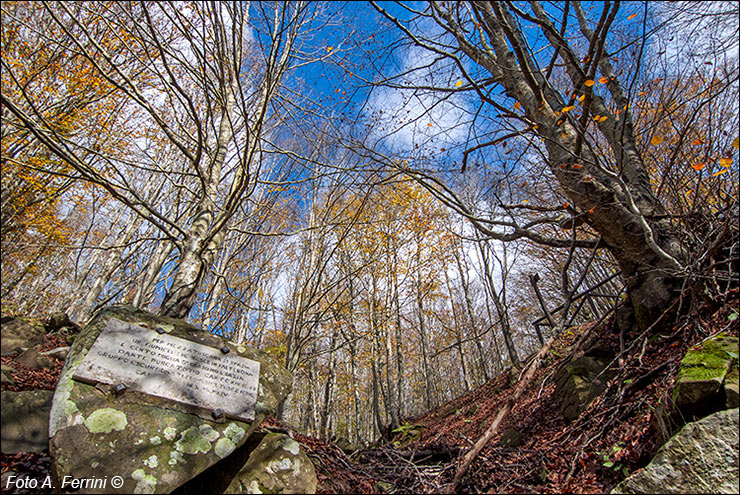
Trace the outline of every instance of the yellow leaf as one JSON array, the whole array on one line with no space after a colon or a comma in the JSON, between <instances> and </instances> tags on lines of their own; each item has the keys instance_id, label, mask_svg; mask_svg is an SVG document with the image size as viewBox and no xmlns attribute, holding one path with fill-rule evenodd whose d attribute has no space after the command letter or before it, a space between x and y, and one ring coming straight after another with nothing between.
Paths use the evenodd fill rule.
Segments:
<instances>
[{"instance_id":1,"label":"yellow leaf","mask_svg":"<svg viewBox=\"0 0 740 495\"><path fill-rule=\"evenodd\" d=\"M334 47L332 46L330 46L326 48L327 53L328 53L332 51Z\"/></svg>"},{"instance_id":2,"label":"yellow leaf","mask_svg":"<svg viewBox=\"0 0 740 495\"><path fill-rule=\"evenodd\" d=\"M701 171L705 166L705 164L700 162L698 162L691 165L693 169L697 171Z\"/></svg>"},{"instance_id":3,"label":"yellow leaf","mask_svg":"<svg viewBox=\"0 0 740 495\"><path fill-rule=\"evenodd\" d=\"M566 133L561 133L561 137L564 138L568 138L568 134Z\"/></svg>"},{"instance_id":4,"label":"yellow leaf","mask_svg":"<svg viewBox=\"0 0 740 495\"><path fill-rule=\"evenodd\" d=\"M729 167L732 165L732 161L733 161L731 157L724 157L726 158L721 158L719 161L720 166L725 167Z\"/></svg>"},{"instance_id":5,"label":"yellow leaf","mask_svg":"<svg viewBox=\"0 0 740 495\"><path fill-rule=\"evenodd\" d=\"M601 78L600 77L599 82L602 84L606 84L608 82L608 78L605 76Z\"/></svg>"},{"instance_id":6,"label":"yellow leaf","mask_svg":"<svg viewBox=\"0 0 740 495\"><path fill-rule=\"evenodd\" d=\"M564 113L574 110L575 110L575 106L567 106L563 108L562 111Z\"/></svg>"},{"instance_id":7,"label":"yellow leaf","mask_svg":"<svg viewBox=\"0 0 740 495\"><path fill-rule=\"evenodd\" d=\"M594 122L595 121L600 121L598 120L602 117L599 115L597 115L593 117Z\"/></svg>"},{"instance_id":8,"label":"yellow leaf","mask_svg":"<svg viewBox=\"0 0 740 495\"><path fill-rule=\"evenodd\" d=\"M585 86L590 87L594 85L596 83L592 80L586 80L584 83Z\"/></svg>"},{"instance_id":9,"label":"yellow leaf","mask_svg":"<svg viewBox=\"0 0 740 495\"><path fill-rule=\"evenodd\" d=\"M607 116L603 116L598 119L598 122L603 122L607 120L608 118Z\"/></svg>"},{"instance_id":10,"label":"yellow leaf","mask_svg":"<svg viewBox=\"0 0 740 495\"><path fill-rule=\"evenodd\" d=\"M626 19L630 20L634 19L637 15L637 13L634 13L632 14Z\"/></svg>"},{"instance_id":11,"label":"yellow leaf","mask_svg":"<svg viewBox=\"0 0 740 495\"><path fill-rule=\"evenodd\" d=\"M729 170L726 168L712 174L713 178L714 177L721 175L727 172Z\"/></svg>"},{"instance_id":12,"label":"yellow leaf","mask_svg":"<svg viewBox=\"0 0 740 495\"><path fill-rule=\"evenodd\" d=\"M736 149L740 148L739 140L740 139L736 137L734 141L733 142L732 146Z\"/></svg>"},{"instance_id":13,"label":"yellow leaf","mask_svg":"<svg viewBox=\"0 0 740 495\"><path fill-rule=\"evenodd\" d=\"M579 102L583 102L585 98L586 95L581 95L578 99Z\"/></svg>"},{"instance_id":14,"label":"yellow leaf","mask_svg":"<svg viewBox=\"0 0 740 495\"><path fill-rule=\"evenodd\" d=\"M455 87L459 87L464 83L460 80L456 82Z\"/></svg>"},{"instance_id":15,"label":"yellow leaf","mask_svg":"<svg viewBox=\"0 0 740 495\"><path fill-rule=\"evenodd\" d=\"M658 145L664 142L664 137L662 136L656 136L658 135L654 136L653 137L650 142L653 145Z\"/></svg>"},{"instance_id":16,"label":"yellow leaf","mask_svg":"<svg viewBox=\"0 0 740 495\"><path fill-rule=\"evenodd\" d=\"M514 103L514 108L518 110L521 106L521 103L517 101L517 102Z\"/></svg>"},{"instance_id":17,"label":"yellow leaf","mask_svg":"<svg viewBox=\"0 0 740 495\"><path fill-rule=\"evenodd\" d=\"M525 200L527 199L523 200L523 204L525 204L529 202L529 200Z\"/></svg>"}]
</instances>

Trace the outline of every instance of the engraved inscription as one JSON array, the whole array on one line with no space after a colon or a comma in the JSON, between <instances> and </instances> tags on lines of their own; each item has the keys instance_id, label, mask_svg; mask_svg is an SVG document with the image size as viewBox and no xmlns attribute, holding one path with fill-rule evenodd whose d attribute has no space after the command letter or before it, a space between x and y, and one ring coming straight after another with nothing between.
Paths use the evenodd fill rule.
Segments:
<instances>
[{"instance_id":1,"label":"engraved inscription","mask_svg":"<svg viewBox=\"0 0 740 495\"><path fill-rule=\"evenodd\" d=\"M209 409L222 409L226 415L237 419L254 420L259 374L259 362L251 360L181 338L159 333L152 330L115 319L111 319L95 341L75 373L73 378L88 382L112 384L125 383L128 389Z\"/></svg>"}]
</instances>

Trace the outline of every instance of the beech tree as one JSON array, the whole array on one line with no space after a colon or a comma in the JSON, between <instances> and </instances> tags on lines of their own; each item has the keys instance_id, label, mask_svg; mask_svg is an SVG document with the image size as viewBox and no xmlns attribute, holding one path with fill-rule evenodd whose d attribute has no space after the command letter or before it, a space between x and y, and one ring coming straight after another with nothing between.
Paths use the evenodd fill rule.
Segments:
<instances>
[{"instance_id":1,"label":"beech tree","mask_svg":"<svg viewBox=\"0 0 740 495\"><path fill-rule=\"evenodd\" d=\"M80 178L102 187L108 194L155 226L175 245L180 255L159 312L179 319L188 315L206 273L223 241L240 204L253 193L261 177L276 171L263 169L263 156L273 151L263 140L279 118L271 107L286 74L296 62L296 46L304 29L311 24L319 10L305 2L261 4L256 18L250 19L250 3L87 3L43 2L44 13L60 34L44 41L56 51L70 53L114 95L124 101L119 111L128 116L131 146L140 152L123 158L89 146L87 138L76 133L62 133L44 111L40 92L29 92L16 75L20 69L3 61L3 72L9 72L9 84L2 84L3 123L29 133ZM158 199L151 200L142 193L143 186L161 176L170 183L170 196L191 214L175 223ZM163 167L147 152L149 148L171 147L179 154L176 167Z\"/></svg>"},{"instance_id":2,"label":"beech tree","mask_svg":"<svg viewBox=\"0 0 740 495\"><path fill-rule=\"evenodd\" d=\"M430 91L448 95L457 92L473 92L480 101L480 109L489 108L503 118L517 123L508 138L528 139L534 152L541 151L546 174L556 180L560 192L570 201L569 211L578 222L588 224L618 261L638 325L645 328L662 315L696 269L689 260L695 256L680 231L690 227L671 215L651 184L634 121L632 104L635 78L614 68L624 46L637 46L632 70L639 74L646 42L644 30L616 45L613 26L618 15L645 22L647 12L624 11L620 2L605 2L588 14L578 1L557 5L528 2L527 7L515 2L430 2L420 10L404 6L407 22L374 1L372 5L394 25L413 46L427 51L437 61L448 61L447 67L462 77L448 88L429 84L386 82L394 87ZM443 202L466 217L487 237L502 241L526 239L553 247L568 247L570 240L545 235L535 227L558 220L552 213L521 223L515 219L480 216L437 176L409 165L403 169L424 183ZM739 78L736 65L719 79L724 92L733 87ZM503 138L472 143L464 156L501 143ZM576 240L577 247L594 246L595 238ZM508 99L495 95L499 87Z\"/></svg>"}]
</instances>

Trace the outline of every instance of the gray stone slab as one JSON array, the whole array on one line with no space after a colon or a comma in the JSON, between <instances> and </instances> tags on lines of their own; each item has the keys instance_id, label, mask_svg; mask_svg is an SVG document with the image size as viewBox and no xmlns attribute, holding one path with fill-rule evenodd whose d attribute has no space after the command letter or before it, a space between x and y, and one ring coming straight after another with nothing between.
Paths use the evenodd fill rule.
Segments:
<instances>
[{"instance_id":1,"label":"gray stone slab","mask_svg":"<svg viewBox=\"0 0 740 495\"><path fill-rule=\"evenodd\" d=\"M230 353L226 354L217 349L115 319L111 319L95 341L73 376L77 380L92 383L103 383L112 385L125 384L127 389L207 409L221 410L229 417L250 421L254 419L259 379L260 363Z\"/></svg>"}]
</instances>

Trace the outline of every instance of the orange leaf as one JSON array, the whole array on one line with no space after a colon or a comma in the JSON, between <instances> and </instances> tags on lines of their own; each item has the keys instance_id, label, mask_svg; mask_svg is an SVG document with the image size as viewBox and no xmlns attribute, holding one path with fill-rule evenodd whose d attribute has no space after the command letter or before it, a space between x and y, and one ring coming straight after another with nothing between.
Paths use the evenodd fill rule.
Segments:
<instances>
[{"instance_id":1,"label":"orange leaf","mask_svg":"<svg viewBox=\"0 0 740 495\"><path fill-rule=\"evenodd\" d=\"M634 13L632 14L626 19L630 20L634 19L637 15L637 13Z\"/></svg>"},{"instance_id":2,"label":"orange leaf","mask_svg":"<svg viewBox=\"0 0 740 495\"><path fill-rule=\"evenodd\" d=\"M650 142L653 145L658 145L664 142L664 138L665 137L656 135L655 137L654 135Z\"/></svg>"},{"instance_id":3,"label":"orange leaf","mask_svg":"<svg viewBox=\"0 0 740 495\"><path fill-rule=\"evenodd\" d=\"M521 103L517 101L517 102L514 103L514 108L518 110L521 106Z\"/></svg>"},{"instance_id":4,"label":"orange leaf","mask_svg":"<svg viewBox=\"0 0 740 495\"><path fill-rule=\"evenodd\" d=\"M705 164L700 162L698 162L691 165L693 169L697 171L701 171L705 166Z\"/></svg>"},{"instance_id":5,"label":"orange leaf","mask_svg":"<svg viewBox=\"0 0 740 495\"><path fill-rule=\"evenodd\" d=\"M605 84L607 83L609 79L605 76L601 78L600 77L599 81L601 84Z\"/></svg>"},{"instance_id":6,"label":"orange leaf","mask_svg":"<svg viewBox=\"0 0 740 495\"><path fill-rule=\"evenodd\" d=\"M594 85L596 83L592 80L586 80L584 83L585 86L590 87Z\"/></svg>"},{"instance_id":7,"label":"orange leaf","mask_svg":"<svg viewBox=\"0 0 740 495\"><path fill-rule=\"evenodd\" d=\"M568 202L565 202L562 207L564 209L568 208L569 204Z\"/></svg>"},{"instance_id":8,"label":"orange leaf","mask_svg":"<svg viewBox=\"0 0 740 495\"><path fill-rule=\"evenodd\" d=\"M720 166L725 167L729 167L732 165L732 161L733 161L731 157L724 157L726 158L721 158L719 161Z\"/></svg>"},{"instance_id":9,"label":"orange leaf","mask_svg":"<svg viewBox=\"0 0 740 495\"><path fill-rule=\"evenodd\" d=\"M607 116L603 116L598 119L598 122L603 122L607 120L608 118Z\"/></svg>"},{"instance_id":10,"label":"orange leaf","mask_svg":"<svg viewBox=\"0 0 740 495\"><path fill-rule=\"evenodd\" d=\"M327 53L328 53L332 51L334 47L332 46L330 46L326 48Z\"/></svg>"},{"instance_id":11,"label":"orange leaf","mask_svg":"<svg viewBox=\"0 0 740 495\"><path fill-rule=\"evenodd\" d=\"M567 106L563 108L562 111L564 113L574 110L575 110L575 106Z\"/></svg>"},{"instance_id":12,"label":"orange leaf","mask_svg":"<svg viewBox=\"0 0 740 495\"><path fill-rule=\"evenodd\" d=\"M428 127L433 127L433 124L432 123L428 123Z\"/></svg>"},{"instance_id":13,"label":"orange leaf","mask_svg":"<svg viewBox=\"0 0 740 495\"><path fill-rule=\"evenodd\" d=\"M565 163L561 165L560 168L563 169L567 168L569 166L567 165L569 164Z\"/></svg>"},{"instance_id":14,"label":"orange leaf","mask_svg":"<svg viewBox=\"0 0 740 495\"><path fill-rule=\"evenodd\" d=\"M727 172L729 170L726 168L712 174L713 178L714 177L721 175Z\"/></svg>"},{"instance_id":15,"label":"orange leaf","mask_svg":"<svg viewBox=\"0 0 740 495\"><path fill-rule=\"evenodd\" d=\"M579 102L583 102L585 98L586 95L581 95L578 99Z\"/></svg>"},{"instance_id":16,"label":"orange leaf","mask_svg":"<svg viewBox=\"0 0 740 495\"><path fill-rule=\"evenodd\" d=\"M740 139L736 137L732 144L732 146L736 149L740 148L739 140Z\"/></svg>"},{"instance_id":17,"label":"orange leaf","mask_svg":"<svg viewBox=\"0 0 740 495\"><path fill-rule=\"evenodd\" d=\"M593 214L595 210L595 208L591 208L589 211L590 214Z\"/></svg>"},{"instance_id":18,"label":"orange leaf","mask_svg":"<svg viewBox=\"0 0 740 495\"><path fill-rule=\"evenodd\" d=\"M563 138L567 138L568 136L568 134L566 133L561 133L561 137Z\"/></svg>"},{"instance_id":19,"label":"orange leaf","mask_svg":"<svg viewBox=\"0 0 740 495\"><path fill-rule=\"evenodd\" d=\"M701 145L705 143L701 138L697 138L699 139L693 140L691 144L696 146Z\"/></svg>"},{"instance_id":20,"label":"orange leaf","mask_svg":"<svg viewBox=\"0 0 740 495\"><path fill-rule=\"evenodd\" d=\"M459 87L464 83L460 80L456 82L455 87Z\"/></svg>"},{"instance_id":21,"label":"orange leaf","mask_svg":"<svg viewBox=\"0 0 740 495\"><path fill-rule=\"evenodd\" d=\"M571 168L574 169L579 169L583 168L583 165L579 164L573 164Z\"/></svg>"}]
</instances>

